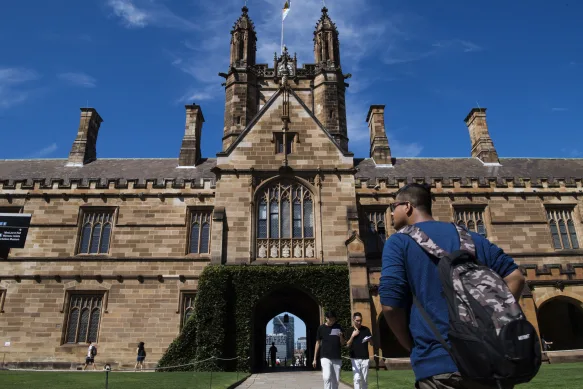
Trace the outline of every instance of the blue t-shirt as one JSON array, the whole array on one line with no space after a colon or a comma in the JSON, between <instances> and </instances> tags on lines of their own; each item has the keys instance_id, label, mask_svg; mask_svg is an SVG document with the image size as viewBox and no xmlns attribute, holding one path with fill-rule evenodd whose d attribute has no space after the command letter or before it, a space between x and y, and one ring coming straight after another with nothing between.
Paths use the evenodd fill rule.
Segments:
<instances>
[{"instance_id":1,"label":"blue t-shirt","mask_svg":"<svg viewBox=\"0 0 583 389\"><path fill-rule=\"evenodd\" d=\"M417 381L436 375L457 372L457 367L447 352L435 337L430 328L412 302L412 291L436 325L444 339L448 340L449 319L446 301L441 292L442 288L438 273L437 258L430 256L410 237L404 234L394 233L385 243L382 256L382 269L379 292L382 305L407 309L410 316L409 328L413 339L413 347L411 355L411 362ZM501 249L480 235L470 232L476 247L476 253L478 260L489 267L504 278L518 268L513 259ZM426 221L415 224L424 232L440 247L450 253L460 249L459 235L454 224L436 221Z\"/></svg>"}]
</instances>

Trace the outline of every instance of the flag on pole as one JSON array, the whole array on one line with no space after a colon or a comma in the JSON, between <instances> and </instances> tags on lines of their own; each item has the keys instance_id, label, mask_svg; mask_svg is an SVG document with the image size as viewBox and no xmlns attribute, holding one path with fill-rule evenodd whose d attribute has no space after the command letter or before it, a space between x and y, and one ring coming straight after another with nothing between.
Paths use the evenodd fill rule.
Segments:
<instances>
[{"instance_id":1,"label":"flag on pole","mask_svg":"<svg viewBox=\"0 0 583 389\"><path fill-rule=\"evenodd\" d=\"M282 22L284 21L288 14L290 10L290 6L291 0L286 1L286 2L282 11Z\"/></svg>"}]
</instances>

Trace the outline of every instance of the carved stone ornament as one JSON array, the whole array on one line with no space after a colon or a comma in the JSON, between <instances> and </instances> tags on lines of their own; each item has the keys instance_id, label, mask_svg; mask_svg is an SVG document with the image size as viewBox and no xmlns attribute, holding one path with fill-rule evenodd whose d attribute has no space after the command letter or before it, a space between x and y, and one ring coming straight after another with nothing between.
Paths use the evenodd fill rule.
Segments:
<instances>
[{"instance_id":1,"label":"carved stone ornament","mask_svg":"<svg viewBox=\"0 0 583 389\"><path fill-rule=\"evenodd\" d=\"M306 257L311 258L314 256L314 250L311 244L307 246L306 251Z\"/></svg>"},{"instance_id":2,"label":"carved stone ornament","mask_svg":"<svg viewBox=\"0 0 583 389\"><path fill-rule=\"evenodd\" d=\"M258 253L259 258L266 258L267 255L267 251L265 245L261 245L259 248Z\"/></svg>"},{"instance_id":3,"label":"carved stone ornament","mask_svg":"<svg viewBox=\"0 0 583 389\"><path fill-rule=\"evenodd\" d=\"M294 249L294 257L297 258L301 258L302 256L302 247L301 249L300 245L296 245Z\"/></svg>"},{"instance_id":4,"label":"carved stone ornament","mask_svg":"<svg viewBox=\"0 0 583 389\"><path fill-rule=\"evenodd\" d=\"M270 257L273 258L277 258L278 256L278 247L277 249L276 245L272 245L270 252Z\"/></svg>"}]
</instances>

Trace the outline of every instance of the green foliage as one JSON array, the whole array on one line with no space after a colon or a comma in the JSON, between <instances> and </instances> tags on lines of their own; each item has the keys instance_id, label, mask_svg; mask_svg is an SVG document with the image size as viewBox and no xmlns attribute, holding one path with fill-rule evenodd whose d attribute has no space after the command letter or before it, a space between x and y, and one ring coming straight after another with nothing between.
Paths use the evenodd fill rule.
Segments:
<instances>
[{"instance_id":1,"label":"green foliage","mask_svg":"<svg viewBox=\"0 0 583 389\"><path fill-rule=\"evenodd\" d=\"M323 309L336 311L339 323L345 329L351 325L351 313L349 297L349 281L348 266L342 265L265 266L230 266L208 265L201 275L195 306L195 313L160 361L161 366L179 365L194 360L201 361L214 356L225 358L240 357L235 363L218 362L213 360L196 365L195 370L228 370L251 371L251 351L253 310L259 300L281 286L286 285L300 289L312 296ZM345 368L349 368L349 361L344 361ZM348 350L344 349L345 356Z\"/></svg>"}]
</instances>

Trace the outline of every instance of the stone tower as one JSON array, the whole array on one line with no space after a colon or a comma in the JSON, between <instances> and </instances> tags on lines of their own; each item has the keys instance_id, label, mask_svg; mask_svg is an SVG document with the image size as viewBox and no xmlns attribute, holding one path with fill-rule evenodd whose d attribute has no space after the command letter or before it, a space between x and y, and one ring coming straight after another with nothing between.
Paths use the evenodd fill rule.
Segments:
<instances>
[{"instance_id":1,"label":"stone tower","mask_svg":"<svg viewBox=\"0 0 583 389\"><path fill-rule=\"evenodd\" d=\"M340 48L337 28L328 15L328 9L324 7L314 33L314 51L316 67L316 75L314 81L315 114L318 119L330 133L343 150L348 151L347 125L345 99L346 85L344 81L345 77L342 73L340 58Z\"/></svg>"},{"instance_id":2,"label":"stone tower","mask_svg":"<svg viewBox=\"0 0 583 389\"><path fill-rule=\"evenodd\" d=\"M225 89L226 96L223 141L223 150L227 149L246 127L251 119L257 114L258 106L258 95L257 78L252 69L256 62L256 44L257 38L253 23L249 17L247 7L242 7L242 14L235 23L231 32L230 55L230 67L228 73L219 73L226 78Z\"/></svg>"}]
</instances>

